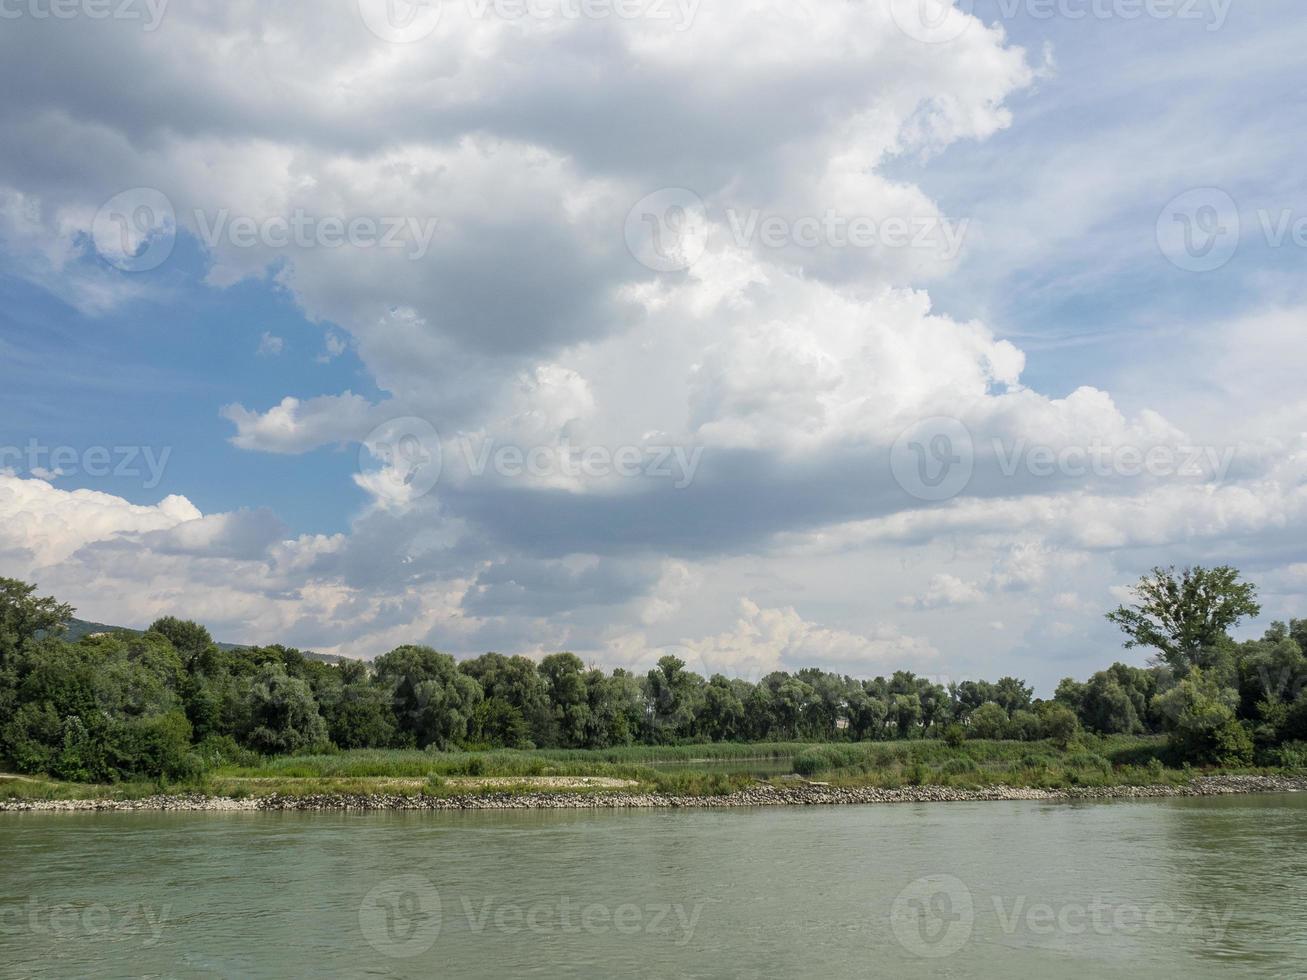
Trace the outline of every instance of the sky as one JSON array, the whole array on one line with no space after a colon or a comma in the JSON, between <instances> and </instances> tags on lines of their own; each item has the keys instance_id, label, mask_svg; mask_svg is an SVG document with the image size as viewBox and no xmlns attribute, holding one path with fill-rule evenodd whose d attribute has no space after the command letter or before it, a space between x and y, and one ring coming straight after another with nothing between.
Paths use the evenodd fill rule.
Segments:
<instances>
[{"instance_id":1,"label":"sky","mask_svg":"<svg viewBox=\"0 0 1307 980\"><path fill-rule=\"evenodd\" d=\"M575 652L594 665L642 670L672 653L700 672L752 677L811 665L865 677L906 669L944 681L1017 674L1048 695L1059 678L1144 659L1103 618L1151 566L1233 563L1260 586L1264 612L1243 634L1307 611L1307 397L1304 393L1307 84L1300 67L1307 20L1290 0L522 0L329 0L323 3L9 0L0 6L0 575L34 581L93 620L140 627L168 613L205 622L217 637L370 658L403 643L422 642L457 655Z\"/></svg>"}]
</instances>

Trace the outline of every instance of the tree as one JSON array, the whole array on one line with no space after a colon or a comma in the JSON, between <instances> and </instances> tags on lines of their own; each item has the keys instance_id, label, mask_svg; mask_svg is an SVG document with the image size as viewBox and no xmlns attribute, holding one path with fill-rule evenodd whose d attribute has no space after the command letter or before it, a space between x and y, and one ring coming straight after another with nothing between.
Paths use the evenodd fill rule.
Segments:
<instances>
[{"instance_id":1,"label":"tree","mask_svg":"<svg viewBox=\"0 0 1307 980\"><path fill-rule=\"evenodd\" d=\"M890 717L897 727L897 734L900 739L907 739L912 737L922 716L922 707L920 695L914 692L910 694L893 694L890 710Z\"/></svg>"},{"instance_id":2,"label":"tree","mask_svg":"<svg viewBox=\"0 0 1307 980\"><path fill-rule=\"evenodd\" d=\"M483 699L483 693L477 681L458 671L454 658L428 647L408 645L400 647L377 659L375 666L377 679L389 688L399 730L419 747L435 746L443 749L466 740L468 724L476 707Z\"/></svg>"},{"instance_id":3,"label":"tree","mask_svg":"<svg viewBox=\"0 0 1307 980\"><path fill-rule=\"evenodd\" d=\"M545 681L550 702L553 706L554 720L557 727L559 740L564 747L579 748L585 746L590 722L589 699L586 684L584 663L572 653L564 652L545 657L540 664L539 671Z\"/></svg>"},{"instance_id":4,"label":"tree","mask_svg":"<svg viewBox=\"0 0 1307 980\"><path fill-rule=\"evenodd\" d=\"M148 632L157 633L166 637L186 664L190 665L209 652L213 644L212 637L206 628L192 621L185 621L171 616L156 620L150 627Z\"/></svg>"},{"instance_id":5,"label":"tree","mask_svg":"<svg viewBox=\"0 0 1307 980\"><path fill-rule=\"evenodd\" d=\"M1116 677L1108 671L1095 673L1086 686L1080 712L1081 720L1088 729L1104 734L1134 734L1144 729L1135 703Z\"/></svg>"},{"instance_id":6,"label":"tree","mask_svg":"<svg viewBox=\"0 0 1307 980\"><path fill-rule=\"evenodd\" d=\"M520 711L506 700L496 697L484 700L475 707L469 726L469 734L472 741L503 748L518 749L531 748L531 743L527 724Z\"/></svg>"},{"instance_id":7,"label":"tree","mask_svg":"<svg viewBox=\"0 0 1307 980\"><path fill-rule=\"evenodd\" d=\"M741 732L745 717L744 703L731 681L722 675L716 673L708 682L703 691L703 702L700 721L701 733L714 741L730 741L741 737Z\"/></svg>"},{"instance_id":8,"label":"tree","mask_svg":"<svg viewBox=\"0 0 1307 980\"><path fill-rule=\"evenodd\" d=\"M245 741L252 749L269 754L286 753L324 745L327 741L328 730L307 682L299 678L290 677L283 666L270 664L264 667L250 688L250 728L245 735Z\"/></svg>"},{"instance_id":9,"label":"tree","mask_svg":"<svg viewBox=\"0 0 1307 980\"><path fill-rule=\"evenodd\" d=\"M74 612L71 606L60 603L52 597L34 598L36 586L13 579L0 578L0 665L43 635L54 637L62 634Z\"/></svg>"},{"instance_id":10,"label":"tree","mask_svg":"<svg viewBox=\"0 0 1307 980\"><path fill-rule=\"evenodd\" d=\"M1142 577L1132 591L1138 601L1129 607L1123 605L1106 616L1127 635L1125 648L1143 646L1157 649L1161 660L1181 674L1193 668L1207 666L1209 654L1243 617L1259 615L1261 608L1256 599L1256 586L1238 581L1240 572L1229 566L1207 569L1200 567L1186 568L1178 577L1174 569L1154 568L1151 573Z\"/></svg>"},{"instance_id":11,"label":"tree","mask_svg":"<svg viewBox=\"0 0 1307 980\"><path fill-rule=\"evenodd\" d=\"M648 672L646 682L649 702L653 710L653 725L659 741L672 741L693 736L702 700L703 678L687 670L685 662L672 655L666 655L659 660L656 668Z\"/></svg>"},{"instance_id":12,"label":"tree","mask_svg":"<svg viewBox=\"0 0 1307 980\"><path fill-rule=\"evenodd\" d=\"M530 740L537 746L555 745L557 736L556 725L546 683L535 662L524 656L506 657L497 653L488 653L459 663L459 670L478 681L487 700L499 698L519 711L528 726Z\"/></svg>"},{"instance_id":13,"label":"tree","mask_svg":"<svg viewBox=\"0 0 1307 980\"><path fill-rule=\"evenodd\" d=\"M971 714L970 720L972 737L979 739L1002 739L1008 736L1009 716L1002 706L995 702L990 701L982 705Z\"/></svg>"},{"instance_id":14,"label":"tree","mask_svg":"<svg viewBox=\"0 0 1307 980\"><path fill-rule=\"evenodd\" d=\"M1064 704L1053 702L1045 702L1040 705L1040 736L1051 740L1064 750L1080 729L1079 722L1076 713Z\"/></svg>"},{"instance_id":15,"label":"tree","mask_svg":"<svg viewBox=\"0 0 1307 980\"><path fill-rule=\"evenodd\" d=\"M1222 688L1199 668L1195 668L1175 686L1157 698L1157 706L1170 732L1173 746L1190 761L1223 765L1246 765L1252 762L1252 738L1236 720L1235 707L1238 703L1237 691Z\"/></svg>"}]
</instances>

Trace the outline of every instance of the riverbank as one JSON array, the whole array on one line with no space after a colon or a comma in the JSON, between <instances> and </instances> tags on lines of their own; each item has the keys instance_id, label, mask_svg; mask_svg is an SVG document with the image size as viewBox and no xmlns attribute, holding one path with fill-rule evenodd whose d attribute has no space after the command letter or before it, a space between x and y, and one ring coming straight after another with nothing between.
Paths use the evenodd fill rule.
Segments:
<instances>
[{"instance_id":1,"label":"riverbank","mask_svg":"<svg viewBox=\"0 0 1307 980\"><path fill-rule=\"evenodd\" d=\"M0 801L0 812L203 811L391 811L442 810L723 808L728 807L861 805L878 804L1016 801L1063 802L1222 796L1233 794L1307 792L1307 778L1248 775L1203 776L1183 785L1076 787L1055 790L999 786L975 789L936 786L841 788L812 785L785 787L763 784L728 795L699 797L649 793L569 793L565 792L491 793L448 797L371 794L274 795L239 798L192 795L160 795L131 800L88 799L80 800L9 799Z\"/></svg>"}]
</instances>

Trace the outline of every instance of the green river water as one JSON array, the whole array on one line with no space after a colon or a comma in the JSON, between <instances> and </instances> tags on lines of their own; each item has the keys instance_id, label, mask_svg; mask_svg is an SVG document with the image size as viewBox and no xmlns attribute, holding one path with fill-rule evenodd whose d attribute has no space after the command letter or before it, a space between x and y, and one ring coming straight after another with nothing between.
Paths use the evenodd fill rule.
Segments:
<instances>
[{"instance_id":1,"label":"green river water","mask_svg":"<svg viewBox=\"0 0 1307 980\"><path fill-rule=\"evenodd\" d=\"M1307 795L1065 805L1011 803L615 812L559 811L441 814L0 814L0 975L7 977L288 977L292 976L837 978L854 977L1203 977L1307 975Z\"/></svg>"}]
</instances>

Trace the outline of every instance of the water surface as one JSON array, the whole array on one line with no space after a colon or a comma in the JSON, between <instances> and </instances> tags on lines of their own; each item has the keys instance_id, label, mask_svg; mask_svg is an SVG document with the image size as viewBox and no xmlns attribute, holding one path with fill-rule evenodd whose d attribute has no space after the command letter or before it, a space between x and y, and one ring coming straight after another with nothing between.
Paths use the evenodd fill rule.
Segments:
<instances>
[{"instance_id":1,"label":"water surface","mask_svg":"<svg viewBox=\"0 0 1307 980\"><path fill-rule=\"evenodd\" d=\"M0 814L0 975L21 977L124 976L241 977L331 976L817 978L931 976L964 978L1156 976L1160 977L1307 976L1307 796L1073 804L1002 803L628 812L565 811L390 814Z\"/></svg>"}]
</instances>

